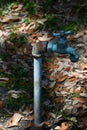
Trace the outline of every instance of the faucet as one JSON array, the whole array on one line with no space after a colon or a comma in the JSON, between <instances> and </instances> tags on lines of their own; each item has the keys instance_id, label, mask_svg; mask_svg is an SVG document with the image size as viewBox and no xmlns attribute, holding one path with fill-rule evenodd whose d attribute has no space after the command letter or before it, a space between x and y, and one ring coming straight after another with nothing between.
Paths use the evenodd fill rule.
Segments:
<instances>
[{"instance_id":1,"label":"faucet","mask_svg":"<svg viewBox=\"0 0 87 130\"><path fill-rule=\"evenodd\" d=\"M50 42L52 41L48 42L47 49L48 52L54 52L62 54L69 54L70 55L70 59L73 63L74 62L78 61L79 57L77 53L76 52L72 47L68 46L68 42L66 36L73 34L72 31L66 31L68 32L61 31L58 33L53 33L53 36L56 37L57 37L56 43Z\"/></svg>"},{"instance_id":2,"label":"faucet","mask_svg":"<svg viewBox=\"0 0 87 130\"><path fill-rule=\"evenodd\" d=\"M72 33L72 31L68 31L64 32L65 31L61 31L59 33L55 33L51 34L55 37L57 37L57 38L56 42L50 41L46 42L48 41L41 42L43 41L37 42L39 43L34 44L32 51L32 55L39 56L40 56L46 51L52 53L53 52L54 53L55 52L61 54L68 54L71 56L69 57L72 62L74 62L78 61L79 57L77 53L73 48L68 45L68 42L66 36L73 34Z\"/></svg>"},{"instance_id":3,"label":"faucet","mask_svg":"<svg viewBox=\"0 0 87 130\"><path fill-rule=\"evenodd\" d=\"M41 97L42 93L41 95L42 81L42 54L46 51L51 53L54 52L62 54L68 54L70 55L70 59L73 63L74 62L78 61L79 57L75 50L67 44L68 42L66 36L67 36L72 34L72 31L66 31L68 32L61 31L58 33L53 33L53 36L56 37L57 37L57 38L56 42L50 41L40 41L33 45L32 50L32 54L34 58L34 124L36 128L38 127L41 122Z\"/></svg>"}]
</instances>

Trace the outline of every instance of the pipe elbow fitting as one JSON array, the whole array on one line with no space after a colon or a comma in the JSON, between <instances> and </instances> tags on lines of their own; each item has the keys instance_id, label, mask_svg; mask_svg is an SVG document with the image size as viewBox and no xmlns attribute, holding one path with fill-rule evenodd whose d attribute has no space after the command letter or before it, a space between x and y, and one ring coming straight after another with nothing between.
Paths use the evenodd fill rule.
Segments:
<instances>
[{"instance_id":1,"label":"pipe elbow fitting","mask_svg":"<svg viewBox=\"0 0 87 130\"><path fill-rule=\"evenodd\" d=\"M34 57L38 57L42 56L42 55L46 49L46 45L47 43L46 42L42 43L43 42L38 42L34 44L32 48L32 54Z\"/></svg>"}]
</instances>

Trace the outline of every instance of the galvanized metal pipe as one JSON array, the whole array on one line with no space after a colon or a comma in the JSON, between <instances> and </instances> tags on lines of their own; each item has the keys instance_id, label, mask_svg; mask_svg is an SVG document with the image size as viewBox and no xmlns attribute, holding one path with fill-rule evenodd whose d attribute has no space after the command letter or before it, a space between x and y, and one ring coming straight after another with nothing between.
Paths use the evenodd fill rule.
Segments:
<instances>
[{"instance_id":1,"label":"galvanized metal pipe","mask_svg":"<svg viewBox=\"0 0 87 130\"><path fill-rule=\"evenodd\" d=\"M42 58L40 57L36 58L34 58L34 125L37 127L41 122L41 89L42 85L41 87L42 77Z\"/></svg>"}]
</instances>

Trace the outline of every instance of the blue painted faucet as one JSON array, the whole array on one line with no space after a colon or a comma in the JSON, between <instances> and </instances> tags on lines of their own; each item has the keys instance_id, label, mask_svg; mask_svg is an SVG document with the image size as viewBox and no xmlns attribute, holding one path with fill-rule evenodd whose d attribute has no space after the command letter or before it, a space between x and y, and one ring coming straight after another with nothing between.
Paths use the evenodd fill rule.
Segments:
<instances>
[{"instance_id":1,"label":"blue painted faucet","mask_svg":"<svg viewBox=\"0 0 87 130\"><path fill-rule=\"evenodd\" d=\"M79 57L77 53L76 52L72 47L68 46L68 42L66 36L73 34L72 33L72 31L66 31L68 32L61 31L58 33L53 33L53 36L56 37L57 37L57 38L56 42L50 41L48 42L44 41L46 42L41 42L40 40L40 42L35 44L33 47L32 54L37 56L37 57L44 53L46 51L51 53L54 52L61 54L69 54L70 55L70 59L73 63L74 62L78 61Z\"/></svg>"},{"instance_id":2,"label":"blue painted faucet","mask_svg":"<svg viewBox=\"0 0 87 130\"><path fill-rule=\"evenodd\" d=\"M48 42L47 51L50 52L54 52L62 54L70 54L70 59L73 63L74 62L78 61L79 57L75 50L71 47L67 45L69 44L67 44L68 42L66 36L67 36L72 34L72 31L66 31L68 32L60 31L60 33L53 33L53 36L57 37L57 39L56 43L50 42Z\"/></svg>"}]
</instances>

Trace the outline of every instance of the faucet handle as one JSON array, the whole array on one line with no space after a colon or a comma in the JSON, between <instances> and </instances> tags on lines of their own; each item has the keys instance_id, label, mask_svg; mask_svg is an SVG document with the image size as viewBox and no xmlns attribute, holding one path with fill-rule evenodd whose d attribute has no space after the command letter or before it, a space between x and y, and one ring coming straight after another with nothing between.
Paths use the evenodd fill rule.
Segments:
<instances>
[{"instance_id":1,"label":"faucet handle","mask_svg":"<svg viewBox=\"0 0 87 130\"><path fill-rule=\"evenodd\" d=\"M52 35L56 37L59 36L61 37L62 35L62 37L66 35L66 36L69 35L73 34L73 32L71 31L66 31L66 32L62 30L63 31L61 31L58 33L52 33Z\"/></svg>"},{"instance_id":2,"label":"faucet handle","mask_svg":"<svg viewBox=\"0 0 87 130\"><path fill-rule=\"evenodd\" d=\"M70 31L66 31L65 34L66 35L72 35L73 33L73 31L69 30Z\"/></svg>"}]
</instances>

